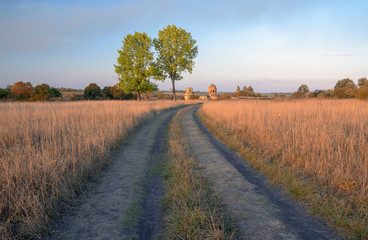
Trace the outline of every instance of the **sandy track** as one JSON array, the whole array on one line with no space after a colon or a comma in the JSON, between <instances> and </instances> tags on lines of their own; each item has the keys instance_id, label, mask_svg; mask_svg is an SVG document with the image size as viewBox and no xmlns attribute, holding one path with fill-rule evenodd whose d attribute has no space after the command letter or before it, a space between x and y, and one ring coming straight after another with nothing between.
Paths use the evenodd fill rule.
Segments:
<instances>
[{"instance_id":1,"label":"sandy track","mask_svg":"<svg viewBox=\"0 0 368 240\"><path fill-rule=\"evenodd\" d=\"M332 231L322 222L306 214L302 207L293 202L278 189L273 189L266 184L266 179L250 167L244 160L240 158L214 137L202 124L195 113L199 107L197 106L185 112L183 116L183 122L184 132L191 148L191 151L197 161L204 166L204 173L211 181L215 190L219 192L222 197L228 216L234 223L239 230L241 239L340 239L337 234Z\"/></svg>"},{"instance_id":2,"label":"sandy track","mask_svg":"<svg viewBox=\"0 0 368 240\"><path fill-rule=\"evenodd\" d=\"M86 192L82 194L73 208L64 216L60 220L50 239L107 239L111 240L116 239L131 239L137 237L136 233L126 228L126 218L133 205L143 203L143 209L145 212L138 225L145 231L138 231L141 239L150 239L153 235L157 234L160 228L160 211L155 201L161 197L163 192L160 180L153 177L152 179L148 176L157 162L158 157L164 150L163 146L165 130L168 128L168 122L177 111L179 109L172 109L163 112L157 115L147 123L134 132L127 140L125 145L119 150L111 163L91 185ZM143 201L139 200L146 195L142 194L148 189L153 189L147 192L147 196ZM143 182L148 182L148 185L144 185ZM152 159L153 156L154 163L150 163Z\"/></svg>"}]
</instances>

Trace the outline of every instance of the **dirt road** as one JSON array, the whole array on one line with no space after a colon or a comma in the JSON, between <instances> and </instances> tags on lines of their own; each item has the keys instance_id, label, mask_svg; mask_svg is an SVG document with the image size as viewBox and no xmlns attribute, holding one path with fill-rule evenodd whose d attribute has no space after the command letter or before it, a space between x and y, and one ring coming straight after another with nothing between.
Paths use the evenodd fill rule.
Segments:
<instances>
[{"instance_id":1,"label":"dirt road","mask_svg":"<svg viewBox=\"0 0 368 240\"><path fill-rule=\"evenodd\" d=\"M80 197L75 205L59 221L50 239L154 239L161 233L162 214L158 202L164 194L162 179L159 175L166 152L166 138L169 122L178 109L171 109L158 114L148 122L129 136L125 144L116 154L111 163ZM302 207L293 202L279 190L269 187L266 183L266 179L253 170L248 164L215 138L202 124L196 115L196 111L201 106L189 107L182 115L183 125L183 131L196 161L203 165L203 172L213 185L214 190L220 194L229 219L231 219L238 230L240 239L339 239L338 235L332 231L323 223L307 215Z\"/></svg>"},{"instance_id":2,"label":"dirt road","mask_svg":"<svg viewBox=\"0 0 368 240\"><path fill-rule=\"evenodd\" d=\"M179 109L172 109L160 113L150 120L130 136L127 140L127 144L122 146L107 169L104 169L100 176L96 180L80 198L73 208L59 221L50 239L66 239L70 240L91 239L131 239L135 238L146 239L152 239L153 236L159 234L161 219L161 212L156 200L160 199L163 193L162 186L160 178L153 173L158 164L163 160L162 154L165 154L165 136L169 121Z\"/></svg>"},{"instance_id":3,"label":"dirt road","mask_svg":"<svg viewBox=\"0 0 368 240\"><path fill-rule=\"evenodd\" d=\"M197 106L185 112L183 117L184 127L184 131L192 152L196 160L204 166L204 173L209 178L213 185L215 191L219 192L222 197L229 218L233 220L235 225L239 230L241 239L339 239L339 237L324 224L320 221L307 215L302 207L293 202L278 189L272 188L266 184L266 179L251 168L244 160L240 158L219 141L205 128L197 117L196 112L199 107Z\"/></svg>"}]
</instances>

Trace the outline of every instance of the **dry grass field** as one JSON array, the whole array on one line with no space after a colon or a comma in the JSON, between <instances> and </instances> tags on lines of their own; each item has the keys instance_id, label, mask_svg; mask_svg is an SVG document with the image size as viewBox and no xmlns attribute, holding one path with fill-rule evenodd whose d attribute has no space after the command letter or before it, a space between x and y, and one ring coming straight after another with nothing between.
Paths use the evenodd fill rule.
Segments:
<instances>
[{"instance_id":1,"label":"dry grass field","mask_svg":"<svg viewBox=\"0 0 368 240\"><path fill-rule=\"evenodd\" d=\"M140 102L112 101L97 101L99 102L45 103L0 103L0 110L0 239L31 236L35 237L46 228L50 216L56 214L55 209L59 202L71 198L81 187L84 179L92 176L108 162L108 154L127 134L132 129L153 112L175 106L180 104L169 101Z\"/></svg>"},{"instance_id":2,"label":"dry grass field","mask_svg":"<svg viewBox=\"0 0 368 240\"><path fill-rule=\"evenodd\" d=\"M272 173L277 182L283 184L290 178L289 173L303 181L294 192L299 199L306 200L318 214L336 226L346 229L354 234L356 238L368 239L368 105L367 101L351 100L300 100L279 102L275 101L244 101L212 102L203 105L201 111L211 121L227 130L230 137L253 149L264 160L254 159L254 164L264 172ZM269 170L270 166L277 164L277 171Z\"/></svg>"}]
</instances>

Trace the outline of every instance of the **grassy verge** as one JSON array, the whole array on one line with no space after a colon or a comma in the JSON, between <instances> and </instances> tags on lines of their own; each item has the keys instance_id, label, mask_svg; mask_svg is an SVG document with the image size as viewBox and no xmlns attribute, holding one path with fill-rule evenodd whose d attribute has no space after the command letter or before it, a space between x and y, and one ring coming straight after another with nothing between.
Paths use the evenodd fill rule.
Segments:
<instances>
[{"instance_id":1,"label":"grassy verge","mask_svg":"<svg viewBox=\"0 0 368 240\"><path fill-rule=\"evenodd\" d=\"M17 103L12 102L0 104L0 114L7 117L0 118L0 239L42 239L44 234L51 229L54 217L63 212L62 207L77 195L84 187L87 179L93 179L109 162L110 154L126 140L129 133L147 121L157 112L173 107L177 107L181 103L174 103L167 101L138 102L128 101L84 101L80 102L47 102L31 103L27 102Z\"/></svg>"},{"instance_id":2,"label":"grassy verge","mask_svg":"<svg viewBox=\"0 0 368 240\"><path fill-rule=\"evenodd\" d=\"M323 185L322 185L289 167L276 159L272 159L257 151L246 143L240 140L237 135L232 133L207 117L200 109L198 115L202 122L213 134L244 159L246 159L253 167L269 177L271 183L275 184L281 187L294 198L304 204L307 208L308 212L318 217L323 219L337 230L341 231L345 238L368 239L368 220L361 211L358 211L346 204L346 201Z\"/></svg>"},{"instance_id":3,"label":"grassy verge","mask_svg":"<svg viewBox=\"0 0 368 240\"><path fill-rule=\"evenodd\" d=\"M223 210L219 202L219 198L211 189L209 184L205 178L201 173L201 169L190 154L188 144L182 134L180 124L180 116L181 110L174 118L170 127L169 138L169 158L166 165L166 194L162 203L167 215L164 220L164 239L230 239L234 238L234 231L225 219L223 215Z\"/></svg>"}]
</instances>

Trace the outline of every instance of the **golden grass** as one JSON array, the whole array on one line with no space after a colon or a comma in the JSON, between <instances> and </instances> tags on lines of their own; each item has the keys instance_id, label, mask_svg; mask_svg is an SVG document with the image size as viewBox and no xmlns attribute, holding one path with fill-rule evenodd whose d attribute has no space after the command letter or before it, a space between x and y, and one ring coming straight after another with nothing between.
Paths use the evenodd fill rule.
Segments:
<instances>
[{"instance_id":1,"label":"golden grass","mask_svg":"<svg viewBox=\"0 0 368 240\"><path fill-rule=\"evenodd\" d=\"M250 160L262 171L276 176L270 177L280 183L288 181L295 177L301 179L297 188L303 188L308 193L300 193L289 184L288 189L312 205L313 210L339 228L343 228L362 239L368 238L368 113L368 103L357 100L304 100L279 102L273 101L239 101L215 102L204 104L201 110L209 120L222 127L231 134L231 138L240 142L244 145L256 150L261 158ZM277 171L270 170L269 166L277 164Z\"/></svg>"},{"instance_id":2,"label":"golden grass","mask_svg":"<svg viewBox=\"0 0 368 240\"><path fill-rule=\"evenodd\" d=\"M72 197L82 186L83 179L91 177L108 162L108 154L128 133L132 129L154 112L180 104L169 101L139 102L115 101L98 101L100 102L46 103L0 103L0 235L0 239L30 237L39 238L48 225L50 215L54 214L59 201L65 200Z\"/></svg>"},{"instance_id":3,"label":"golden grass","mask_svg":"<svg viewBox=\"0 0 368 240\"><path fill-rule=\"evenodd\" d=\"M224 211L221 205L219 204L220 200L218 195L214 193L205 177L204 177L199 165L191 155L189 151L189 146L181 129L181 123L180 119L183 111L182 109L174 118L171 124L169 134L169 158L166 164L167 170L165 188L166 192L163 204L166 209L166 215L164 221L164 230L163 239L215 239L219 240L226 239L234 239L235 232L223 216Z\"/></svg>"}]
</instances>

